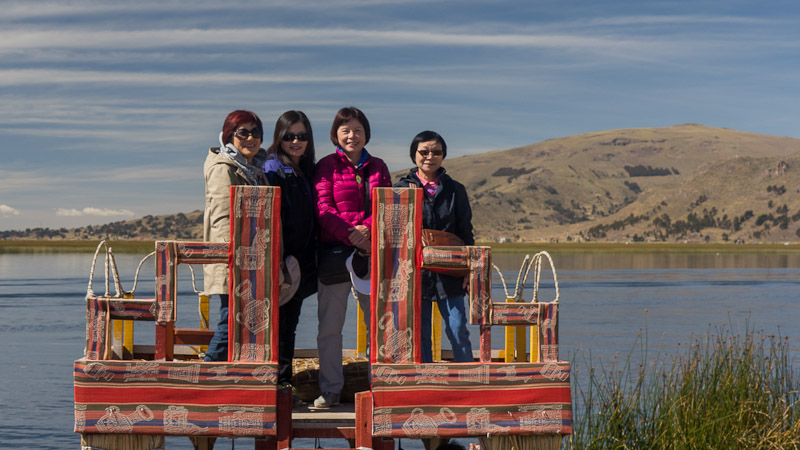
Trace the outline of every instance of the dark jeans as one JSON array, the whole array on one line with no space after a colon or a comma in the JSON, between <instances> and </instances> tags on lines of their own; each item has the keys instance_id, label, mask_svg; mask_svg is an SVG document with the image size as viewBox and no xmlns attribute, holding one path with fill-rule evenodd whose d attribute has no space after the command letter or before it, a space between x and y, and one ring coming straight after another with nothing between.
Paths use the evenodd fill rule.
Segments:
<instances>
[{"instance_id":1,"label":"dark jeans","mask_svg":"<svg viewBox=\"0 0 800 450\"><path fill-rule=\"evenodd\" d=\"M298 292L293 298L279 308L279 347L278 362L279 366L278 377L278 384L291 384L291 380L293 373L293 360L295 348L296 331L304 298L303 293Z\"/></svg>"},{"instance_id":2,"label":"dark jeans","mask_svg":"<svg viewBox=\"0 0 800 450\"><path fill-rule=\"evenodd\" d=\"M205 356L204 361L208 362L215 361L227 361L228 357L228 325L229 303L229 298L228 294L219 294L220 302L220 319Z\"/></svg>"}]
</instances>

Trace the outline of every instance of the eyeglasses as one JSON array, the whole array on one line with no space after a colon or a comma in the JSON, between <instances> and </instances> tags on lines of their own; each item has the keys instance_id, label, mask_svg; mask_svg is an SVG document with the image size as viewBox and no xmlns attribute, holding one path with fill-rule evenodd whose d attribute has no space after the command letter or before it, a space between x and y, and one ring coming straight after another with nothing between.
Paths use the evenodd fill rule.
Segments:
<instances>
[{"instance_id":1,"label":"eyeglasses","mask_svg":"<svg viewBox=\"0 0 800 450\"><path fill-rule=\"evenodd\" d=\"M234 135L243 140L248 139L251 135L255 139L261 139L263 134L261 129L255 128L257 129L249 130L242 128L235 130Z\"/></svg>"},{"instance_id":2,"label":"eyeglasses","mask_svg":"<svg viewBox=\"0 0 800 450\"><path fill-rule=\"evenodd\" d=\"M421 156L426 157L432 153L433 155L438 157L443 155L443 150L419 150L417 151Z\"/></svg>"},{"instance_id":3,"label":"eyeglasses","mask_svg":"<svg viewBox=\"0 0 800 450\"><path fill-rule=\"evenodd\" d=\"M283 134L282 140L286 142L292 142L296 139L299 141L305 142L309 140L308 134L307 133L303 133L297 134L288 133L284 135Z\"/></svg>"}]
</instances>

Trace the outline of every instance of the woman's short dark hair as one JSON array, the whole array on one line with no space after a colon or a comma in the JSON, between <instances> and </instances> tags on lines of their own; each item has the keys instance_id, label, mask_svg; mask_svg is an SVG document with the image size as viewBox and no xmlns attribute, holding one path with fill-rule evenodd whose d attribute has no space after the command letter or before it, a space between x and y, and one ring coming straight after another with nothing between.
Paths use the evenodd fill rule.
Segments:
<instances>
[{"instance_id":1,"label":"woman's short dark hair","mask_svg":"<svg viewBox=\"0 0 800 450\"><path fill-rule=\"evenodd\" d=\"M308 140L306 149L299 161L297 169L301 171L306 178L311 179L313 176L313 172L315 164L315 149L312 128L309 120L306 115L301 111L295 110L291 110L283 113L277 120L275 126L272 143L266 152L269 154L275 154L282 163L291 166L295 166L290 157L282 150L281 143L284 135L288 133L288 129L295 123L302 123L306 129Z\"/></svg>"},{"instance_id":2,"label":"woman's short dark hair","mask_svg":"<svg viewBox=\"0 0 800 450\"><path fill-rule=\"evenodd\" d=\"M357 108L350 106L352 107L344 107L337 112L332 125L330 135L332 144L338 147L339 143L338 144L337 129L343 124L353 119L358 120L364 128L365 136L365 145L369 142L371 135L369 121L362 111Z\"/></svg>"},{"instance_id":3,"label":"woman's short dark hair","mask_svg":"<svg viewBox=\"0 0 800 450\"><path fill-rule=\"evenodd\" d=\"M442 159L446 158L447 154L447 147L446 143L441 135L433 131L427 130L419 133L414 137L411 143L410 148L410 157L412 162L416 163L415 155L417 151L418 146L421 142L436 141L441 145L443 153Z\"/></svg>"},{"instance_id":4,"label":"woman's short dark hair","mask_svg":"<svg viewBox=\"0 0 800 450\"><path fill-rule=\"evenodd\" d=\"M252 122L252 123L256 124L258 131L263 135L263 126L259 117L253 112L245 110L237 110L229 113L223 124L222 131L222 140L224 144L232 143L232 138L235 131L243 124Z\"/></svg>"}]
</instances>

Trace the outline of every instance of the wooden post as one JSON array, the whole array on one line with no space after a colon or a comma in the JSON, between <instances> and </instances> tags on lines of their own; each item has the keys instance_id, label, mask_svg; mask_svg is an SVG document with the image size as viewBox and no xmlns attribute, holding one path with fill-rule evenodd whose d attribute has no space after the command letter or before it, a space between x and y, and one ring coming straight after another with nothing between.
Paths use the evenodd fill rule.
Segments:
<instances>
[{"instance_id":1,"label":"wooden post","mask_svg":"<svg viewBox=\"0 0 800 450\"><path fill-rule=\"evenodd\" d=\"M357 340L356 344L357 356L360 358L367 358L367 339L368 339L365 322L364 321L364 313L360 305L357 300Z\"/></svg>"},{"instance_id":2,"label":"wooden post","mask_svg":"<svg viewBox=\"0 0 800 450\"><path fill-rule=\"evenodd\" d=\"M200 321L200 327L204 329L209 329L209 310L210 296L203 294L199 294L199 311L201 320ZM203 353L207 352L208 345L201 345L198 352Z\"/></svg>"},{"instance_id":3,"label":"wooden post","mask_svg":"<svg viewBox=\"0 0 800 450\"><path fill-rule=\"evenodd\" d=\"M434 302L433 304L431 326L432 326L431 335L432 356L434 361L442 361L442 317L438 307L438 303Z\"/></svg>"},{"instance_id":4,"label":"wooden post","mask_svg":"<svg viewBox=\"0 0 800 450\"><path fill-rule=\"evenodd\" d=\"M504 327L505 340L503 353L501 356L504 360L504 362L511 362L515 360L515 353L516 333L517 327ZM515 303L515 298L506 298L506 303Z\"/></svg>"},{"instance_id":5,"label":"wooden post","mask_svg":"<svg viewBox=\"0 0 800 450\"><path fill-rule=\"evenodd\" d=\"M530 331L530 353L529 362L540 362L539 359L539 329L538 325L532 325L529 327Z\"/></svg>"}]
</instances>

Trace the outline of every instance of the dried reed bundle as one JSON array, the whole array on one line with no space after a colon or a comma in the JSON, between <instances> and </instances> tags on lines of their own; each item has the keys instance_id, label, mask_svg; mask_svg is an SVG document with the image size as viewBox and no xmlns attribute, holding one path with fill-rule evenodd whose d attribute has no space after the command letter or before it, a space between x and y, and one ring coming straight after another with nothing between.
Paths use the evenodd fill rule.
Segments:
<instances>
[{"instance_id":1,"label":"dried reed bundle","mask_svg":"<svg viewBox=\"0 0 800 450\"><path fill-rule=\"evenodd\" d=\"M115 434L81 434L81 450L163 450L165 446L164 436L160 435Z\"/></svg>"}]
</instances>

